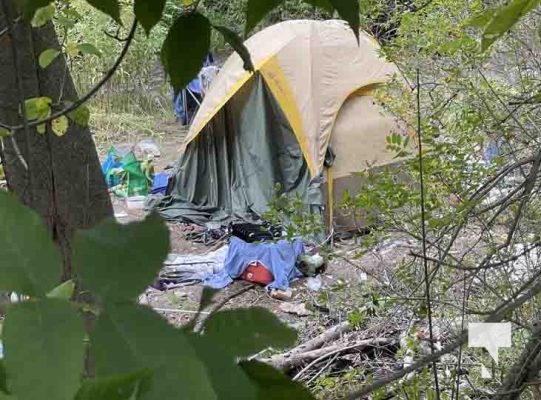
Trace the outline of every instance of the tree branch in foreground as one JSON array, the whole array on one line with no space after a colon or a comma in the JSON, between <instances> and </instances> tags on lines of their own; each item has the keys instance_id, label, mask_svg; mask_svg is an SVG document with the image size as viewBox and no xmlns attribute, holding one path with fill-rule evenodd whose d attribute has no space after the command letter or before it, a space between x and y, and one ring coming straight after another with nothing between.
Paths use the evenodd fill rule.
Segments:
<instances>
[{"instance_id":1,"label":"tree branch in foreground","mask_svg":"<svg viewBox=\"0 0 541 400\"><path fill-rule=\"evenodd\" d=\"M92 97L102 88L105 83L110 80L120 65L127 53L135 35L137 24L137 20L134 20L123 48L121 52L113 65L109 70L95 86L81 98L58 112L52 114L47 118L30 122L26 126L25 124L13 126L10 126L0 122L0 127L1 127L11 132L14 132L24 128L34 127L51 121L76 109Z\"/></svg>"}]
</instances>

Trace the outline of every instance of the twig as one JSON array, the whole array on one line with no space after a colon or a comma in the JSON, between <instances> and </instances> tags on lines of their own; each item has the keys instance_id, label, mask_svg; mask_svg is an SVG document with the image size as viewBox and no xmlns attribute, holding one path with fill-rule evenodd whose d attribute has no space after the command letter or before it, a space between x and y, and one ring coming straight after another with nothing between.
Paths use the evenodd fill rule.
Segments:
<instances>
[{"instance_id":1,"label":"twig","mask_svg":"<svg viewBox=\"0 0 541 400\"><path fill-rule=\"evenodd\" d=\"M294 376L293 381L296 381L300 379L302 375L315 365L322 361L323 360L331 356L340 354L341 353L349 350L358 347L358 345L352 345L354 346L349 346L335 350L323 355L311 362L300 371Z\"/></svg>"},{"instance_id":2,"label":"twig","mask_svg":"<svg viewBox=\"0 0 541 400\"><path fill-rule=\"evenodd\" d=\"M318 349L300 353L294 353L287 357L278 358L274 357L259 360L281 370L288 370L305 362L320 359L318 362L332 355L356 349L362 349L376 347L389 346L397 343L395 339L387 338L374 338L370 339L361 340L350 346L333 345Z\"/></svg>"},{"instance_id":3,"label":"twig","mask_svg":"<svg viewBox=\"0 0 541 400\"><path fill-rule=\"evenodd\" d=\"M468 335L467 330L463 330L456 340L446 346L441 350L424 357L410 366L379 379L357 391L353 392L344 398L352 400L362 398L375 390L382 387L424 367L429 364L434 362L442 356L451 352L460 346L466 343L468 339ZM541 280L534 284L532 283L539 278L539 273L535 278L530 280L521 287L518 292L524 292L523 294L515 297L503 303L492 312L490 316L486 318L484 322L499 322L504 319L504 316L520 307L527 301L534 297L541 292ZM533 284L529 290L526 289Z\"/></svg>"},{"instance_id":4,"label":"twig","mask_svg":"<svg viewBox=\"0 0 541 400\"><path fill-rule=\"evenodd\" d=\"M210 312L202 312L204 311L199 312L195 310L172 309L166 308L153 308L155 307L151 308L156 311L163 312L179 313L192 314L210 314Z\"/></svg>"},{"instance_id":5,"label":"twig","mask_svg":"<svg viewBox=\"0 0 541 400\"><path fill-rule=\"evenodd\" d=\"M515 400L519 398L521 393L525 388L528 381L536 378L541 368L541 357L539 353L541 349L541 330L536 326L529 341L526 345L520 357L515 364L509 371L500 389L493 398L495 400Z\"/></svg>"},{"instance_id":6,"label":"twig","mask_svg":"<svg viewBox=\"0 0 541 400\"><path fill-rule=\"evenodd\" d=\"M218 311L223 307L230 301L235 298L252 289L257 286L254 284L250 284L233 293L211 307L208 312L204 312L207 316L198 320L194 327L193 331L197 333L201 332L203 328L205 323L210 316Z\"/></svg>"},{"instance_id":7,"label":"twig","mask_svg":"<svg viewBox=\"0 0 541 400\"><path fill-rule=\"evenodd\" d=\"M319 369L319 371L310 378L306 383L306 385L308 385L318 378L338 357L340 355L336 354L323 366L323 367Z\"/></svg>"},{"instance_id":8,"label":"twig","mask_svg":"<svg viewBox=\"0 0 541 400\"><path fill-rule=\"evenodd\" d=\"M346 321L340 324L334 326L328 329L317 336L297 346L285 353L274 355L265 360L270 364L278 363L280 359L286 359L298 354L316 349L329 342L339 337L344 333L349 332L352 328L350 323Z\"/></svg>"},{"instance_id":9,"label":"twig","mask_svg":"<svg viewBox=\"0 0 541 400\"><path fill-rule=\"evenodd\" d=\"M426 220L425 197L423 154L421 127L421 118L420 83L420 71L418 67L416 70L416 94L417 116L417 128L418 150L419 165L421 208L421 218L422 246L426 303L431 353L435 352L434 343L432 312L430 287L429 270L427 257L427 243ZM441 399L440 398L439 380L438 378L436 362L434 361L432 366L437 400Z\"/></svg>"}]
</instances>

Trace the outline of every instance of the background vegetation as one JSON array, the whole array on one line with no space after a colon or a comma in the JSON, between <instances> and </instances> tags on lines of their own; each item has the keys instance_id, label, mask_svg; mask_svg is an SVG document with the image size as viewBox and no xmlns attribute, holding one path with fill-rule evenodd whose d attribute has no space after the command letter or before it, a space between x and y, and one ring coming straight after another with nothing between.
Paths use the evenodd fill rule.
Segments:
<instances>
[{"instance_id":1,"label":"background vegetation","mask_svg":"<svg viewBox=\"0 0 541 400\"><path fill-rule=\"evenodd\" d=\"M407 328L408 335L424 329L430 345L406 338L391 363L397 369L340 371L339 377L323 374L312 382L314 391L324 396L343 394L355 399L371 393L372 398L441 399L493 398L498 399L539 398L539 373L541 369L539 318L541 289L539 181L541 158L539 103L540 50L538 1L514 0L507 3L488 4L480 0L436 0L401 2L374 0L360 2L360 24L383 42L382 55L397 64L402 74L379 92L376 99L411 131L416 147L397 135L389 137L389 147L401 156L408 155L403 170L406 179L397 179L395 170L362 174L367 182L362 193L345 195L343 206L355 219L372 218L373 232L363 237L351 262L389 238L406 237L413 245L400 262L372 272L374 281L349 299L348 319L361 329L369 318L405 317L419 322ZM21 377L25 352L49 351L47 346L26 347L36 336L60 354L81 369L84 332L78 310L98 315L98 323L89 340L95 344L102 381L87 380L81 387L71 368L50 372L51 391L61 399L78 392L81 399L112 386L112 399L124 387L124 398L159 398L157 390L170 384L169 373L187 373L171 355L164 366L144 339L146 333L181 340L197 380L184 382L194 398L213 398L206 390L229 394L235 381L237 390L247 373L251 381L246 398L273 398L265 389L273 378L277 388L310 398L308 391L257 363L237 363L233 361L262 349L256 339L239 345L233 330L227 330L225 342L234 352L223 351L216 343L225 339L219 333L233 320L248 338L268 334L268 343L282 348L292 345L295 335L269 315L256 312L216 314L204 336L167 327L132 302L133 298L155 273L164 255L165 229L155 219L125 228L108 223L75 237L74 264L83 282L99 298L98 305L65 301L73 294L23 262L29 258L37 265L43 263L43 253L18 248L26 275L5 271L11 277L2 289L19 291L33 298L12 308L13 323L5 332L6 346L13 349L7 361L10 390L39 398ZM153 132L163 119L171 118L170 88L159 66L159 53L170 26L187 9L168 3L162 21L155 26L148 38L139 30L123 65L90 104L93 126L100 130L110 121L130 120L129 130L144 125ZM60 2L54 18L62 46L79 89L83 94L110 68L130 33L83 1ZM2 194L0 210L17 210L18 219L2 214L4 237L16 236L25 245L31 232L52 266L58 269L59 256L38 225L39 219ZM483 350L466 347L465 329L469 321L512 322L512 348L502 349L498 365ZM215 23L231 27L241 34L247 2L202 1L201 9ZM259 26L294 17L327 18L332 15L313 7L314 2L291 1L269 13ZM113 253L126 247L149 250L132 261L144 271L124 287L116 287L132 265L119 263ZM146 367L165 372L159 378L163 386L146 387ZM232 368L238 380L228 381L216 375L215 364ZM488 143L500 144L500 153L492 160L482 160ZM31 120L42 120L43 100L34 100ZM133 242L115 243L113 234L128 229ZM229 51L220 37L212 36L212 47L219 53ZM119 18L129 27L131 8L129 2ZM38 381L46 365L39 365L27 374ZM489 366L494 379L484 380L478 366ZM62 343L47 333L56 330L70 339ZM166 339L156 347L165 355L170 348ZM102 237L111 238L114 251L103 247ZM7 385L0 379L0 396L8 396ZM55 308L39 327L32 323ZM141 368L135 370L122 362L128 359ZM116 328L131 335L108 335ZM148 231L156 242L143 243ZM62 322L57 316L62 313L70 317ZM60 137L64 133L58 125L54 130ZM108 353L118 356L109 364ZM100 280L113 282L113 290Z\"/></svg>"}]
</instances>

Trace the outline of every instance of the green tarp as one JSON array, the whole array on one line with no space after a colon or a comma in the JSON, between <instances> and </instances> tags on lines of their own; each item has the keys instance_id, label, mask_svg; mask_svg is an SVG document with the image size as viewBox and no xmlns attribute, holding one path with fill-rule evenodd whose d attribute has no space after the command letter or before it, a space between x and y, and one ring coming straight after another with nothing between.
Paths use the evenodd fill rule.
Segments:
<instances>
[{"instance_id":1,"label":"green tarp","mask_svg":"<svg viewBox=\"0 0 541 400\"><path fill-rule=\"evenodd\" d=\"M209 221L226 222L233 219L253 220L266 211L268 202L275 194L275 187L278 182L284 192L306 194L310 179L308 169L295 135L277 103L266 86L261 76L256 74L218 113L195 140L190 143L179 162L175 185L170 197L165 198L157 207L159 212L167 219L181 220L202 224Z\"/></svg>"}]
</instances>

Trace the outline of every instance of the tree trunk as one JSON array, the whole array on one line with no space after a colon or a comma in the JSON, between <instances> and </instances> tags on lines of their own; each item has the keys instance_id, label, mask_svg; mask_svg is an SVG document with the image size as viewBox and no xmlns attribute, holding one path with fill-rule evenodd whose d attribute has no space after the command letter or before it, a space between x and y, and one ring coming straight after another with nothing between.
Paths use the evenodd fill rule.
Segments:
<instances>
[{"instance_id":1,"label":"tree trunk","mask_svg":"<svg viewBox=\"0 0 541 400\"><path fill-rule=\"evenodd\" d=\"M35 210L40 214L51 236L60 248L64 263L64 279L71 277L70 242L75 230L91 227L104 218L112 215L112 206L101 171L94 143L89 128L78 126L70 120L69 129L63 137L56 137L48 124L46 134L39 134L35 128L16 131L14 138L20 150L20 156L11 139L4 139L3 158L9 189L17 195L21 201ZM64 57L59 56L45 70L39 67L38 58L42 51L49 48L61 49L52 23L40 28L32 28L30 24L21 20L16 10L14 0L0 0L0 122L13 126L24 123L20 112L21 99L45 96L52 99L54 104L63 101L77 101L77 94Z\"/></svg>"}]
</instances>

